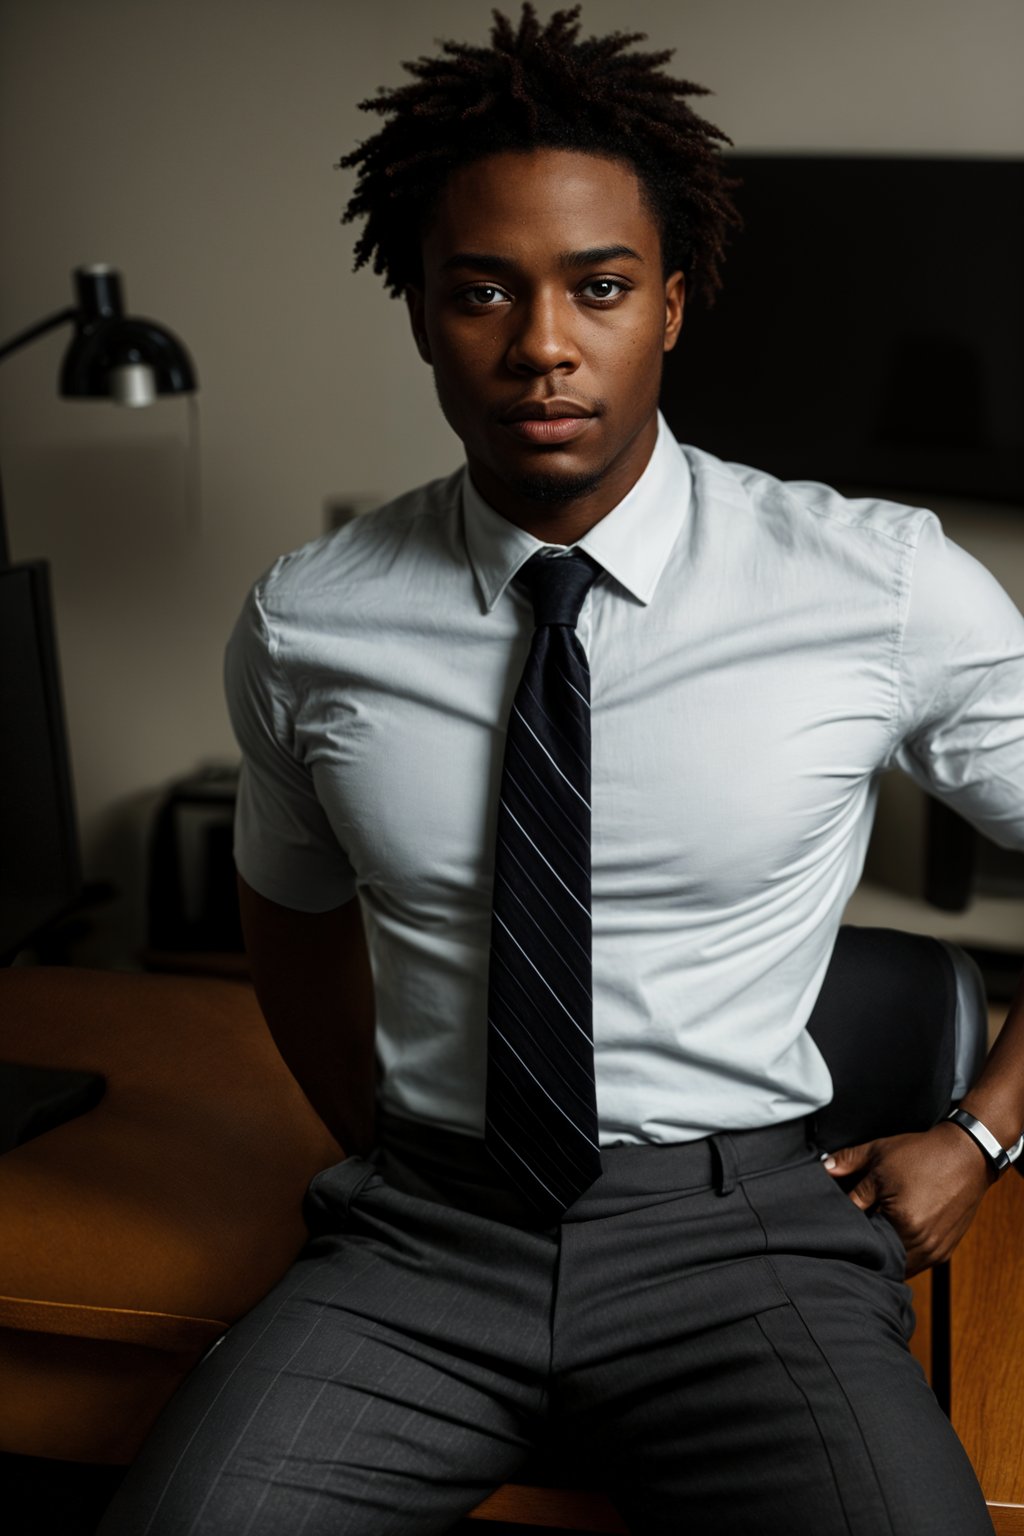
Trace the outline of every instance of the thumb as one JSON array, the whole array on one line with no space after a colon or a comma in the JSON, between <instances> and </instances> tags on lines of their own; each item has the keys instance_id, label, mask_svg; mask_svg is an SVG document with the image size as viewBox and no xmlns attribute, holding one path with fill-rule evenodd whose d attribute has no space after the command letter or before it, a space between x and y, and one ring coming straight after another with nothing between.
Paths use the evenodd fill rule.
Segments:
<instances>
[{"instance_id":1,"label":"thumb","mask_svg":"<svg viewBox=\"0 0 1024 1536\"><path fill-rule=\"evenodd\" d=\"M839 1178L870 1168L875 1142L870 1142L835 1150L822 1155L822 1164L832 1177ZM868 1172L850 1193L850 1197L854 1203L863 1209L869 1208L877 1199L874 1176Z\"/></svg>"}]
</instances>

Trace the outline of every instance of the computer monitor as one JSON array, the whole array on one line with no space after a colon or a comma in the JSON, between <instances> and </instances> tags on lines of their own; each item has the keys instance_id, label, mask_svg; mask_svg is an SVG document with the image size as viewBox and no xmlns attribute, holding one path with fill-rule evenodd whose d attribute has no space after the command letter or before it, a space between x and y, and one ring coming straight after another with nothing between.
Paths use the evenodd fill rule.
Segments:
<instances>
[{"instance_id":1,"label":"computer monitor","mask_svg":"<svg viewBox=\"0 0 1024 1536\"><path fill-rule=\"evenodd\" d=\"M45 561L0 566L0 963L6 963L38 933L73 904L81 893L82 877L74 799L53 620L48 567Z\"/></svg>"}]
</instances>

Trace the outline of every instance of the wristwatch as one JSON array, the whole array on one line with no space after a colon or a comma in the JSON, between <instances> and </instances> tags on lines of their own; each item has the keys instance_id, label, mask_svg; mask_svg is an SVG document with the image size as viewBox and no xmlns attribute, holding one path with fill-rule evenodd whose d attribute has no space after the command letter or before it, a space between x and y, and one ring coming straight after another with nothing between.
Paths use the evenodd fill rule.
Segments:
<instances>
[{"instance_id":1,"label":"wristwatch","mask_svg":"<svg viewBox=\"0 0 1024 1536\"><path fill-rule=\"evenodd\" d=\"M990 1130L979 1120L968 1112L959 1107L954 1107L945 1118L960 1126L980 1147L997 1177L1001 1176L1021 1155L1024 1150L1024 1132L1009 1149L1003 1148Z\"/></svg>"}]
</instances>

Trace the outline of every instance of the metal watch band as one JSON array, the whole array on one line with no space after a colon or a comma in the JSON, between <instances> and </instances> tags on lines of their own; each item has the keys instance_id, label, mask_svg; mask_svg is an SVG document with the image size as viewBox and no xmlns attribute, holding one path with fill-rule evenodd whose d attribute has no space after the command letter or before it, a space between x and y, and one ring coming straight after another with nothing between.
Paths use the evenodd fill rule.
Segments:
<instances>
[{"instance_id":1,"label":"metal watch band","mask_svg":"<svg viewBox=\"0 0 1024 1536\"><path fill-rule=\"evenodd\" d=\"M960 1126L979 1145L998 1177L1019 1158L1024 1148L1024 1132L1010 1149L1003 1148L991 1131L982 1122L965 1110L957 1107L950 1111L946 1118Z\"/></svg>"}]
</instances>

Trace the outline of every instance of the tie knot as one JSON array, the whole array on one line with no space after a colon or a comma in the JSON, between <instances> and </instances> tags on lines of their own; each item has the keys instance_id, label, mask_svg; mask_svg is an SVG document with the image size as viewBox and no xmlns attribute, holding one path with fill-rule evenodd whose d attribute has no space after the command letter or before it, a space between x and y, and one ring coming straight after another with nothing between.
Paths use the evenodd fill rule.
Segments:
<instances>
[{"instance_id":1,"label":"tie knot","mask_svg":"<svg viewBox=\"0 0 1024 1536\"><path fill-rule=\"evenodd\" d=\"M584 553L578 550L564 556L549 555L539 550L517 573L515 581L527 591L533 605L536 626L563 625L575 629L584 598L600 572L600 567Z\"/></svg>"}]
</instances>

